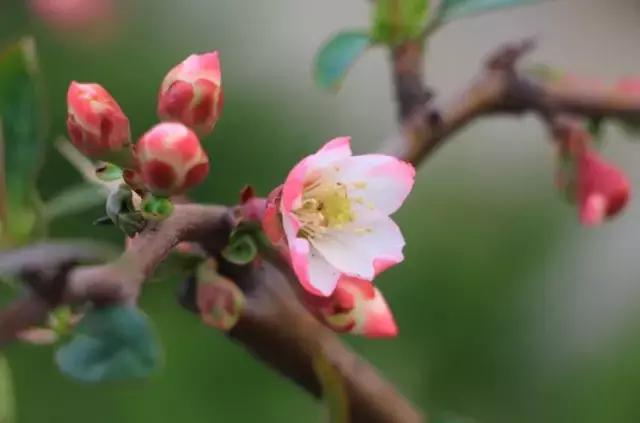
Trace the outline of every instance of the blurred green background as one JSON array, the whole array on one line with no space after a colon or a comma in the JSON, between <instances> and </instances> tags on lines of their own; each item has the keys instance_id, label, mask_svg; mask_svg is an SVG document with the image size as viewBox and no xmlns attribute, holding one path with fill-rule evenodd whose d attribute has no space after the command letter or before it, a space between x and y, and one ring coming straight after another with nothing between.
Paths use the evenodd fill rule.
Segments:
<instances>
[{"instance_id":1,"label":"blurred green background","mask_svg":"<svg viewBox=\"0 0 640 423\"><path fill-rule=\"evenodd\" d=\"M433 415L452 413L480 422L638 422L640 386L640 262L637 257L640 234L640 203L635 198L621 218L592 231L580 228L574 211L553 188L554 156L543 129L534 118L501 118L470 125L420 169L416 189L396 218L407 237L406 261L377 281L394 310L401 331L398 339L379 341L345 338L413 401ZM263 195L279 184L295 162L334 136L351 134L356 152L373 151L397 131L387 58L383 50L372 51L352 70L338 96L316 89L311 76L312 57L323 40L338 29L368 26L369 6L365 0L283 1L278 2L133 0L120 2L110 28L95 26L73 31L60 30L29 9L28 2L0 2L0 44L30 33L36 36L48 90L55 134L64 134L66 88L71 80L100 82L113 94L130 118L135 135L154 124L157 88L167 70L191 53L220 49L225 93L224 113L213 135L204 141L213 165L208 181L193 194L200 201L234 204L241 186L251 182ZM173 422L250 421L273 422L322 421L321 405L177 306L173 293L178 281L164 281L147 287L141 303L156 323L167 352L164 369L147 382L94 387L66 380L54 366L51 349L13 344L8 353L15 380L19 422ZM456 91L474 74L482 58L500 42L536 34L541 44L531 59L589 75L608 77L640 73L637 41L640 34L640 5L634 0L561 0L461 21L446 27L433 38L427 62L428 77L444 96ZM97 238L121 243L114 230L89 225L101 209L58 220L51 235L60 238ZM39 184L45 199L78 180L79 176L52 147ZM604 154L620 164L636 184L640 181L640 149L612 128Z\"/></svg>"}]
</instances>

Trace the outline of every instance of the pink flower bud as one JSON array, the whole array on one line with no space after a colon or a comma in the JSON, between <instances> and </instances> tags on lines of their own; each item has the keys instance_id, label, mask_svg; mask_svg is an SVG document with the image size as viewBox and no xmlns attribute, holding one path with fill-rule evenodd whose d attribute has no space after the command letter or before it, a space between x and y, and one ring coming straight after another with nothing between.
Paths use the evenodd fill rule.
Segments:
<instances>
[{"instance_id":1,"label":"pink flower bud","mask_svg":"<svg viewBox=\"0 0 640 423\"><path fill-rule=\"evenodd\" d=\"M627 76L629 77L622 78L617 81L616 82L613 87L616 91L630 95L635 96L640 95L640 77L634 76Z\"/></svg>"},{"instance_id":2,"label":"pink flower bud","mask_svg":"<svg viewBox=\"0 0 640 423\"><path fill-rule=\"evenodd\" d=\"M198 309L202 320L206 325L222 330L227 331L233 328L240 318L245 305L245 296L238 286L231 280L217 273L217 264L211 259L202 263L199 267L196 273L197 286L196 299Z\"/></svg>"},{"instance_id":3,"label":"pink flower bud","mask_svg":"<svg viewBox=\"0 0 640 423\"><path fill-rule=\"evenodd\" d=\"M208 135L213 129L221 112L223 100L223 95L221 81L221 72L218 51L190 56L171 70L164 79L161 86L158 103L158 114L162 120L171 121L179 121L193 129L201 135Z\"/></svg>"},{"instance_id":4,"label":"pink flower bud","mask_svg":"<svg viewBox=\"0 0 640 423\"><path fill-rule=\"evenodd\" d=\"M135 152L138 169L145 187L154 195L165 197L181 194L190 188L200 184L208 174L209 168L209 160L195 133L181 123L160 123L143 135L139 142L135 146Z\"/></svg>"},{"instance_id":5,"label":"pink flower bud","mask_svg":"<svg viewBox=\"0 0 640 423\"><path fill-rule=\"evenodd\" d=\"M98 84L89 83L84 84L73 81L69 87L67 97L68 108L67 129L72 142L77 149L89 158L107 161L120 165L128 165L131 161L131 156L129 148L131 144L129 121L118 104L106 90Z\"/></svg>"},{"instance_id":6,"label":"pink flower bud","mask_svg":"<svg viewBox=\"0 0 640 423\"><path fill-rule=\"evenodd\" d=\"M393 337L397 335L398 329L390 309L383 296L379 290L373 286L371 282L356 278L342 276L339 281L337 287L330 297L326 298L307 296L307 304L310 309L315 312L323 323L335 331L340 332L346 332L371 338Z\"/></svg>"},{"instance_id":7,"label":"pink flower bud","mask_svg":"<svg viewBox=\"0 0 640 423\"><path fill-rule=\"evenodd\" d=\"M577 197L580 210L580 217L581 223L587 226L599 225L605 218L614 216L622 210L628 201L630 194L630 185L626 176L618 168L607 163L594 151L586 150L579 159L578 166Z\"/></svg>"}]
</instances>

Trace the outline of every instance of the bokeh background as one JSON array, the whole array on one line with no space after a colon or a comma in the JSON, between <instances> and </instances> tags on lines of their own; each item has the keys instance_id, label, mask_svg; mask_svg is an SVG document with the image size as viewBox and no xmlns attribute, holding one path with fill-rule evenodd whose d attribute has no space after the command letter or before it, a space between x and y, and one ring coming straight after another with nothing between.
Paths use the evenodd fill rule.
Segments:
<instances>
[{"instance_id":1,"label":"bokeh background","mask_svg":"<svg viewBox=\"0 0 640 423\"><path fill-rule=\"evenodd\" d=\"M398 339L379 341L345 338L351 345L372 362L414 402L435 416L451 413L479 422L640 422L640 259L640 200L634 199L621 217L596 229L581 229L575 212L553 187L554 155L544 128L532 117L480 120L459 133L419 170L416 189L396 218L407 237L406 261L377 281L394 310L401 331ZM370 3L364 0L281 1L131 0L119 2L109 21L71 29L29 10L28 1L0 1L0 45L29 33L36 35L47 84L55 135L64 133L66 88L71 80L98 81L110 90L130 117L135 135L154 124L157 88L166 71L189 54L218 49L222 57L225 100L223 118L205 144L213 162L209 179L193 196L199 200L232 204L243 184L252 183L262 194L279 184L294 163L334 136L351 134L356 153L372 151L397 132L387 56L382 49L372 50L355 66L337 96L314 87L311 70L315 51L333 31L368 26ZM165 367L148 382L88 387L64 378L55 368L51 349L15 344L7 353L14 373L19 423L66 422L283 422L322 421L322 406L177 306L173 293L179 280L166 280L146 288L141 304L156 323L166 350ZM528 59L586 75L609 78L640 73L637 41L640 36L640 4L635 0L556 0L533 6L494 13L449 24L432 38L427 61L428 80L443 96L455 93L476 72L483 57L501 42L535 34L541 46ZM96 238L121 243L115 231L90 225L102 213L99 208L57 221L51 235L60 238ZM608 128L604 155L615 160L640 187L640 146L616 128ZM39 184L45 199L80 179L78 175L52 147Z\"/></svg>"}]
</instances>

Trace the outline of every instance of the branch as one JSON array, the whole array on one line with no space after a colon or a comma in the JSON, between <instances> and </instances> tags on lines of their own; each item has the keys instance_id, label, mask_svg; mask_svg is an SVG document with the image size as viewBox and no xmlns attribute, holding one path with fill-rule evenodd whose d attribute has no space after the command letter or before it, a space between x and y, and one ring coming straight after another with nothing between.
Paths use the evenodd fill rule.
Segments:
<instances>
[{"instance_id":1,"label":"branch","mask_svg":"<svg viewBox=\"0 0 640 423\"><path fill-rule=\"evenodd\" d=\"M79 304L87 302L101 303L132 303L136 301L141 286L179 241L198 241L215 246L216 242L222 243L218 248L222 248L230 232L231 225L227 207L188 205L178 205L174 214L165 221L151 226L131 241L123 255L111 263L94 266L73 266L76 262L89 260L98 256L78 246L72 246L66 249L57 244L37 246L0 255L0 271L21 275L29 285L30 291L26 296L0 313L0 347L14 340L20 331L42 324L51 309L62 303ZM211 236L204 239L204 234Z\"/></svg>"},{"instance_id":2,"label":"branch","mask_svg":"<svg viewBox=\"0 0 640 423\"><path fill-rule=\"evenodd\" d=\"M424 419L391 385L380 377L374 368L343 345L339 338L323 326L301 305L286 278L291 276L291 270L286 266L278 267L285 275L266 263L240 267L221 261L221 272L232 278L245 292L247 303L241 319L229 335L258 357L317 397L322 395L319 381L313 369L313 358L321 354L343 378L346 388L352 422L420 422ZM42 323L51 309L61 303L132 303L136 301L141 287L176 244L182 241L197 242L212 256L217 257L227 243L232 225L232 209L217 206L177 205L171 217L157 225L147 228L131 242L121 257L107 264L91 266L74 266L73 248L64 253L50 246L33 247L0 256L0 271L10 268L14 272L21 271L31 288L30 294L14 303L0 313L0 347L14 340L20 331Z\"/></svg>"},{"instance_id":3,"label":"branch","mask_svg":"<svg viewBox=\"0 0 640 423\"><path fill-rule=\"evenodd\" d=\"M338 336L318 322L299 302L293 288L298 286L297 281L290 281L291 271L287 265L285 275L269 264L265 263L251 268L221 267L221 272L233 278L246 291L247 307L240 320L230 333L230 337L244 345L255 355L272 366L317 397L322 397L321 387L313 368L314 357L322 355L334 368L342 378L347 392L350 418L350 422L383 423L409 423L425 421L424 417L388 382L383 379L371 365L345 346Z\"/></svg>"},{"instance_id":4,"label":"branch","mask_svg":"<svg viewBox=\"0 0 640 423\"><path fill-rule=\"evenodd\" d=\"M516 66L520 58L535 47L533 40L528 39L518 43L507 44L499 48L492 54L480 73L464 91L449 101L439 104L437 100L422 106L411 101L411 95L397 95L400 110L412 109L411 113L401 119L403 140L393 153L417 166L455 132L479 117L498 113L513 114L535 112L547 123L551 115L566 114L592 118L612 117L625 118L640 118L640 97L612 90L588 89L583 86L578 87L558 82L537 80L519 71ZM394 80L399 81L416 72L420 64L414 64L411 70L399 64L411 62L402 55L394 55ZM415 95L427 91L423 88L418 88ZM400 86L396 83L396 93L401 92ZM407 50L406 55L410 54L411 50Z\"/></svg>"}]
</instances>

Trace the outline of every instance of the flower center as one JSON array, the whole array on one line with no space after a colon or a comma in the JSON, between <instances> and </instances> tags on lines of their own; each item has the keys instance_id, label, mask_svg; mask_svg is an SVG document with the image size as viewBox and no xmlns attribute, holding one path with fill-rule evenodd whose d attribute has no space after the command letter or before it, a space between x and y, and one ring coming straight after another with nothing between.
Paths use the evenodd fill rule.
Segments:
<instances>
[{"instance_id":1,"label":"flower center","mask_svg":"<svg viewBox=\"0 0 640 423\"><path fill-rule=\"evenodd\" d=\"M311 238L319 236L328 229L335 229L340 228L344 225L354 221L355 217L352 208L352 204L345 185L339 182L326 183L320 180L316 180L308 184L305 188L302 197L302 205L294 211L302 225L298 236L306 238Z\"/></svg>"}]
</instances>

